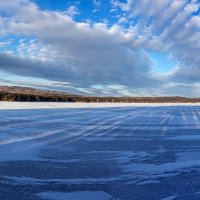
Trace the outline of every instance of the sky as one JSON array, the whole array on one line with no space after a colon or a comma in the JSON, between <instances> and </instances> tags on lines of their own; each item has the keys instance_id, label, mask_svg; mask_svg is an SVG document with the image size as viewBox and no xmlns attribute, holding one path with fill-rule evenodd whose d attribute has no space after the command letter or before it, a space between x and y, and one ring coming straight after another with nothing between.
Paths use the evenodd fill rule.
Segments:
<instances>
[{"instance_id":1,"label":"sky","mask_svg":"<svg viewBox=\"0 0 200 200\"><path fill-rule=\"evenodd\" d=\"M72 0L0 0L0 85L13 85L33 87L41 89L58 90L92 96L175 96L200 97L200 0Z\"/></svg>"}]
</instances>

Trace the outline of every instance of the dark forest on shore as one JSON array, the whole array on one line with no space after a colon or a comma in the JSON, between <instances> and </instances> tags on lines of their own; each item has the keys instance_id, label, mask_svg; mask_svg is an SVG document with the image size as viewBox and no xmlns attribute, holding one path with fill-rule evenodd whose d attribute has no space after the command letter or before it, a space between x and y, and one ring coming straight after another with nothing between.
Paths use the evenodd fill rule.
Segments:
<instances>
[{"instance_id":1,"label":"dark forest on shore","mask_svg":"<svg viewBox=\"0 0 200 200\"><path fill-rule=\"evenodd\" d=\"M11 87L7 86L0 86L0 101L16 101L21 102L19 101L26 102L90 102L99 103L103 102L120 103L195 103L200 102L200 98L190 98L175 96L152 97L105 97L85 96L77 95L64 92L48 91L44 90L40 90L31 88L14 86Z\"/></svg>"}]
</instances>

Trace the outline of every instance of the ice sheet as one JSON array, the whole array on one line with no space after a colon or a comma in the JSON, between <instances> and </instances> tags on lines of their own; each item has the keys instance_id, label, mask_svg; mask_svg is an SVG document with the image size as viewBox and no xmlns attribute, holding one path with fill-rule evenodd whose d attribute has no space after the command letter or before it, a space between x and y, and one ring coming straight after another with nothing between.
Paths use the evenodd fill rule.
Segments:
<instances>
[{"instance_id":1,"label":"ice sheet","mask_svg":"<svg viewBox=\"0 0 200 200\"><path fill-rule=\"evenodd\" d=\"M83 104L81 108L75 107L79 104L57 104L34 103L29 105L25 103L9 104L18 109L8 109L9 102L0 111L0 199L23 199L35 199L37 194L50 198L57 197L75 200L83 191L88 198L92 195L108 198L124 200L141 199L151 199L156 200L165 199L190 199L199 197L200 169L200 148L199 144L200 126L200 105L181 105L175 106L146 105L138 106L130 104L126 106L119 104L114 104L110 107L103 104L99 107L95 104Z\"/></svg>"}]
</instances>

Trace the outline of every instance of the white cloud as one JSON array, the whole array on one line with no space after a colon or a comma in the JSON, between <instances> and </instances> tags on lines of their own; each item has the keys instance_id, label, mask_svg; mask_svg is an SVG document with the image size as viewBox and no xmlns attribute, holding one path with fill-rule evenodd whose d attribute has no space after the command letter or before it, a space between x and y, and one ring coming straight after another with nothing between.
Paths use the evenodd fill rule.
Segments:
<instances>
[{"instance_id":1,"label":"white cloud","mask_svg":"<svg viewBox=\"0 0 200 200\"><path fill-rule=\"evenodd\" d=\"M99 0L93 0L93 4L97 7L101 5L101 1Z\"/></svg>"},{"instance_id":2,"label":"white cloud","mask_svg":"<svg viewBox=\"0 0 200 200\"><path fill-rule=\"evenodd\" d=\"M66 14L69 16L74 17L74 16L79 14L78 8L74 5L72 5L68 7L66 12L63 13Z\"/></svg>"},{"instance_id":3,"label":"white cloud","mask_svg":"<svg viewBox=\"0 0 200 200\"><path fill-rule=\"evenodd\" d=\"M4 1L0 0L0 10L7 13L6 17L0 17L0 34L7 35L11 34L28 39L24 41L20 41L17 47L17 51L9 55L4 52L0 54L0 69L10 72L14 74L44 78L56 81L65 81L74 82L81 85L82 91L88 91L93 92L92 87L95 85L103 85L104 93L120 91L120 94L143 93L147 92L154 94L162 89L167 91L165 85L172 83L174 88L185 82L200 82L200 78L195 74L200 68L200 60L199 56L200 48L200 34L199 30L200 24L199 16L193 14L199 9L199 1L193 1L189 2L185 0L160 0L156 1L146 0L128 0L126 4L118 0L112 0L112 9L121 9L122 15L117 24L113 24L109 26L105 23L89 22L77 22L72 18L79 13L77 7L72 5L64 12L40 10L35 4L29 1L17 0ZM169 75L164 79L152 72L152 63L150 59L143 51L147 49L164 52L169 52L180 64L179 69ZM100 5L100 1L94 1L95 9ZM117 89L109 87L117 84ZM197 71L192 70L191 67L196 69Z\"/></svg>"},{"instance_id":4,"label":"white cloud","mask_svg":"<svg viewBox=\"0 0 200 200\"><path fill-rule=\"evenodd\" d=\"M44 78L50 78L54 75L56 80L63 79L63 73L65 73L65 79L75 80L83 84L101 83L105 84L110 82L128 85L135 85L148 86L147 82L142 79L150 80L152 79L150 74L151 68L148 58L139 50L135 50L134 39L129 36L129 31L124 31L120 26L116 25L109 27L103 23L93 23L92 25L87 23L76 23L73 19L58 12L53 12L41 11L33 6L34 10L33 17L28 19L24 15L23 19L15 13L11 16L10 22L7 26L7 31L13 34L27 36L31 36L37 38L41 45L44 45L43 49L48 46L48 56L54 59L50 64L48 61L48 65L57 66L58 69L52 66L52 76L47 76L44 72L46 70L50 71L51 67L43 69ZM43 48L36 46L37 50L42 54L37 55L42 61L45 56L41 52ZM39 69L33 65L30 70L30 75L37 74L32 72ZM22 43L19 47L21 53L28 47ZM21 6L23 11L25 6L29 11L32 4L26 4ZM30 49L28 51L31 58L32 47L28 44ZM128 49L132 49L132 54L128 53ZM53 71L57 69L57 77ZM14 65L13 67L12 73L14 73ZM55 55L50 54L52 51ZM2 66L5 71L6 67ZM27 69L25 69L27 74L28 73ZM28 62L26 58L24 61ZM23 70L21 66L21 71Z\"/></svg>"}]
</instances>

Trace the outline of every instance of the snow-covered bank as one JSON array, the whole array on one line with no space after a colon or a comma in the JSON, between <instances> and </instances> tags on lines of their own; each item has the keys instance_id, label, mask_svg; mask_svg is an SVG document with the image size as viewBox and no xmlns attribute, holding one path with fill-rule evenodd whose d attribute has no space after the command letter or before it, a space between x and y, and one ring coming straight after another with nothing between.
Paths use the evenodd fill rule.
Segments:
<instances>
[{"instance_id":1,"label":"snow-covered bank","mask_svg":"<svg viewBox=\"0 0 200 200\"><path fill-rule=\"evenodd\" d=\"M200 106L200 103L78 103L54 102L6 102L2 101L4 102L0 102L0 109L37 109L54 108L58 108L56 109L63 108L94 108L113 107L141 107L148 106L152 107L163 106Z\"/></svg>"}]
</instances>

